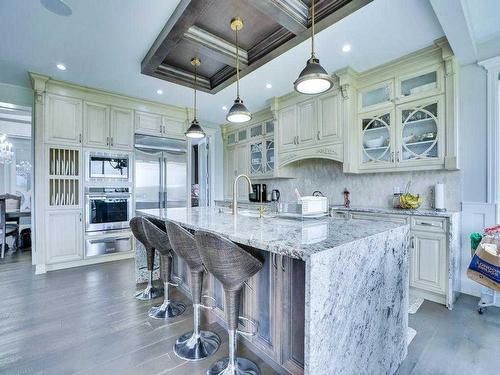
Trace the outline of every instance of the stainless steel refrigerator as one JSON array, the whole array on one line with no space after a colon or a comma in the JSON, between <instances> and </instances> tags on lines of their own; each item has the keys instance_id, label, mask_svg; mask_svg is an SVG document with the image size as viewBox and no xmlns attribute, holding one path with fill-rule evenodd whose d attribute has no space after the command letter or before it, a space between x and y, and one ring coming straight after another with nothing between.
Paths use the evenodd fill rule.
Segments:
<instances>
[{"instance_id":1,"label":"stainless steel refrigerator","mask_svg":"<svg viewBox=\"0 0 500 375\"><path fill-rule=\"evenodd\" d=\"M137 210L138 209L181 207L187 207L187 194L188 190L187 183L187 141L143 135L135 135L135 201Z\"/></svg>"}]
</instances>

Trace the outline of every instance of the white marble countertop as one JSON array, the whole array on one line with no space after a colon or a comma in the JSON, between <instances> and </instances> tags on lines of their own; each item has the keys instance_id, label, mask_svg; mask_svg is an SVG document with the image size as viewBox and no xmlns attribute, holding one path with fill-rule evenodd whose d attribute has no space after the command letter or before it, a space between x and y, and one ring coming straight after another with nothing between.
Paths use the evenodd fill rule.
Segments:
<instances>
[{"instance_id":1,"label":"white marble countertop","mask_svg":"<svg viewBox=\"0 0 500 375\"><path fill-rule=\"evenodd\" d=\"M402 225L395 223L382 221L352 220L333 218L310 219L303 221L274 217L258 218L239 215L235 217L231 213L219 212L218 208L210 207L208 208L178 208L137 210L138 214L155 217L163 220L167 219L178 223L192 230L209 230L220 234L237 243L300 259L306 259L311 255L384 232L389 231Z\"/></svg>"},{"instance_id":2,"label":"white marble countertop","mask_svg":"<svg viewBox=\"0 0 500 375\"><path fill-rule=\"evenodd\" d=\"M425 216L438 217L451 218L459 212L451 211L438 211L430 209L418 209L412 210L408 209L386 208L373 207L353 206L347 208L341 205L332 205L329 207L335 211L341 211L364 212L369 213L392 214L400 215L417 216Z\"/></svg>"}]
</instances>

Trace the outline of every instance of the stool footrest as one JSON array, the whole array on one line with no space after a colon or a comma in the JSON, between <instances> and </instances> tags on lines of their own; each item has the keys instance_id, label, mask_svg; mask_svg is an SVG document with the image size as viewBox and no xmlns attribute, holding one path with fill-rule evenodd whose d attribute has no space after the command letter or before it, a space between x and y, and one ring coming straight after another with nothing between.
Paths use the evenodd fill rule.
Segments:
<instances>
[{"instance_id":1,"label":"stool footrest","mask_svg":"<svg viewBox=\"0 0 500 375\"><path fill-rule=\"evenodd\" d=\"M258 322L255 321L251 319L247 318L243 316L239 316L238 318L240 321L247 322L254 328L252 331L245 331L237 329L236 332L244 336L248 336L252 337L256 335L258 331Z\"/></svg>"},{"instance_id":2,"label":"stool footrest","mask_svg":"<svg viewBox=\"0 0 500 375\"><path fill-rule=\"evenodd\" d=\"M200 307L206 310L212 310L216 307L215 303L216 301L214 297L207 295L203 295L201 296L202 300L204 298L212 300L214 303L213 305L209 306L208 306L204 304L200 304Z\"/></svg>"}]
</instances>

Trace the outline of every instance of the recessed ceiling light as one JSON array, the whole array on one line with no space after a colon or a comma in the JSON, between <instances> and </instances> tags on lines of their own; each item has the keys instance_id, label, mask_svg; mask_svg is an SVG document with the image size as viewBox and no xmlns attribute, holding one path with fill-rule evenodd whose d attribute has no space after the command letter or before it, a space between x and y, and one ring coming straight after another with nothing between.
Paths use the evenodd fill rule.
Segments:
<instances>
[{"instance_id":1,"label":"recessed ceiling light","mask_svg":"<svg viewBox=\"0 0 500 375\"><path fill-rule=\"evenodd\" d=\"M73 13L71 9L64 1L60 0L40 0L41 4L48 10L53 13L62 16L69 16Z\"/></svg>"},{"instance_id":2,"label":"recessed ceiling light","mask_svg":"<svg viewBox=\"0 0 500 375\"><path fill-rule=\"evenodd\" d=\"M228 109L227 106L223 106L222 109L222 110L226 111Z\"/></svg>"},{"instance_id":3,"label":"recessed ceiling light","mask_svg":"<svg viewBox=\"0 0 500 375\"><path fill-rule=\"evenodd\" d=\"M351 46L350 44L346 44L342 47L342 51L345 52L349 52L351 50Z\"/></svg>"},{"instance_id":4,"label":"recessed ceiling light","mask_svg":"<svg viewBox=\"0 0 500 375\"><path fill-rule=\"evenodd\" d=\"M272 84L268 83L266 85L267 90L268 89L269 89L273 87Z\"/></svg>"},{"instance_id":5,"label":"recessed ceiling light","mask_svg":"<svg viewBox=\"0 0 500 375\"><path fill-rule=\"evenodd\" d=\"M59 63L56 65L59 70L64 71L66 70L66 66L63 64Z\"/></svg>"},{"instance_id":6,"label":"recessed ceiling light","mask_svg":"<svg viewBox=\"0 0 500 375\"><path fill-rule=\"evenodd\" d=\"M162 95L163 94L163 90L159 89L156 91L158 95Z\"/></svg>"}]
</instances>

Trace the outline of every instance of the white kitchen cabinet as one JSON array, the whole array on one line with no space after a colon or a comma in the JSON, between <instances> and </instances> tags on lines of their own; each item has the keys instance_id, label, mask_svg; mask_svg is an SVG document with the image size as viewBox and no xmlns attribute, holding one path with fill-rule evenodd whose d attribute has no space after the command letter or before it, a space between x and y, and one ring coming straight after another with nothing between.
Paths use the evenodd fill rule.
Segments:
<instances>
[{"instance_id":1,"label":"white kitchen cabinet","mask_svg":"<svg viewBox=\"0 0 500 375\"><path fill-rule=\"evenodd\" d=\"M134 145L134 122L133 111L129 109L116 107L111 107L110 134L110 147L113 149L128 150L132 150Z\"/></svg>"},{"instance_id":2,"label":"white kitchen cabinet","mask_svg":"<svg viewBox=\"0 0 500 375\"><path fill-rule=\"evenodd\" d=\"M298 136L297 131L297 111L296 106L291 106L283 109L278 112L279 143L279 148L280 152L290 150L296 148L296 141Z\"/></svg>"},{"instance_id":3,"label":"white kitchen cabinet","mask_svg":"<svg viewBox=\"0 0 500 375\"><path fill-rule=\"evenodd\" d=\"M46 262L49 264L79 260L83 259L83 235L82 210L52 210L46 212L45 231L46 229Z\"/></svg>"},{"instance_id":4,"label":"white kitchen cabinet","mask_svg":"<svg viewBox=\"0 0 500 375\"><path fill-rule=\"evenodd\" d=\"M341 104L338 91L334 91L318 98L318 126L316 134L317 140L320 142L324 142L328 143L333 142L342 142L342 133Z\"/></svg>"},{"instance_id":5,"label":"white kitchen cabinet","mask_svg":"<svg viewBox=\"0 0 500 375\"><path fill-rule=\"evenodd\" d=\"M133 111L129 109L109 106L97 103L88 102L84 102L84 112L83 116L84 126L84 143L86 147L126 150L132 150L133 146L134 129L133 116Z\"/></svg>"},{"instance_id":6,"label":"white kitchen cabinet","mask_svg":"<svg viewBox=\"0 0 500 375\"><path fill-rule=\"evenodd\" d=\"M185 139L185 133L187 129L186 125L186 121L181 121L181 120L165 116L163 116L163 131L162 135L167 136L171 138L176 138Z\"/></svg>"},{"instance_id":7,"label":"white kitchen cabinet","mask_svg":"<svg viewBox=\"0 0 500 375\"><path fill-rule=\"evenodd\" d=\"M359 112L369 112L380 109L386 107L394 102L394 78L389 80L385 81L359 89L358 96L358 102Z\"/></svg>"},{"instance_id":8,"label":"white kitchen cabinet","mask_svg":"<svg viewBox=\"0 0 500 375\"><path fill-rule=\"evenodd\" d=\"M316 103L316 99L311 99L306 101L302 102L297 105L297 115L298 119L296 124L297 128L296 132L297 136L296 143L298 147L306 147L315 141L316 133L317 110Z\"/></svg>"},{"instance_id":9,"label":"white kitchen cabinet","mask_svg":"<svg viewBox=\"0 0 500 375\"><path fill-rule=\"evenodd\" d=\"M358 149L360 153L359 158L360 162L359 169L372 170L380 169L395 168L396 164L395 159L395 145L394 114L392 110L387 111L383 110L376 112L366 113L360 116L358 122L358 129L360 129L360 146Z\"/></svg>"},{"instance_id":10,"label":"white kitchen cabinet","mask_svg":"<svg viewBox=\"0 0 500 375\"><path fill-rule=\"evenodd\" d=\"M446 243L446 235L443 233L437 233L418 231L414 230L411 235L410 254L411 258L410 265L410 286L432 292L442 294L446 292L447 273L446 260L447 260L446 253L447 246Z\"/></svg>"},{"instance_id":11,"label":"white kitchen cabinet","mask_svg":"<svg viewBox=\"0 0 500 375\"><path fill-rule=\"evenodd\" d=\"M46 94L46 112L45 141L48 143L55 143L69 145L82 144L82 100L74 98L52 94Z\"/></svg>"},{"instance_id":12,"label":"white kitchen cabinet","mask_svg":"<svg viewBox=\"0 0 500 375\"><path fill-rule=\"evenodd\" d=\"M163 135L163 120L161 115L138 111L135 111L135 129L136 133L151 135Z\"/></svg>"},{"instance_id":13,"label":"white kitchen cabinet","mask_svg":"<svg viewBox=\"0 0 500 375\"><path fill-rule=\"evenodd\" d=\"M237 175L244 174L248 175L249 171L248 144L240 144L235 147L236 174ZM238 183L238 200L248 200L249 194L248 183L245 178L241 178Z\"/></svg>"},{"instance_id":14,"label":"white kitchen cabinet","mask_svg":"<svg viewBox=\"0 0 500 375\"><path fill-rule=\"evenodd\" d=\"M405 74L397 77L396 82L396 102L401 103L411 101L443 93L444 91L444 73L442 64L438 64L409 74Z\"/></svg>"},{"instance_id":15,"label":"white kitchen cabinet","mask_svg":"<svg viewBox=\"0 0 500 375\"><path fill-rule=\"evenodd\" d=\"M110 111L110 107L102 104L89 102L85 101L83 104L83 110L84 144L88 147L92 147L107 148L109 141L109 131Z\"/></svg>"},{"instance_id":16,"label":"white kitchen cabinet","mask_svg":"<svg viewBox=\"0 0 500 375\"><path fill-rule=\"evenodd\" d=\"M232 147L226 147L224 155L225 161L224 159L225 185L224 194L226 198L232 198L233 181L237 174L236 166L235 161L235 146Z\"/></svg>"}]
</instances>

